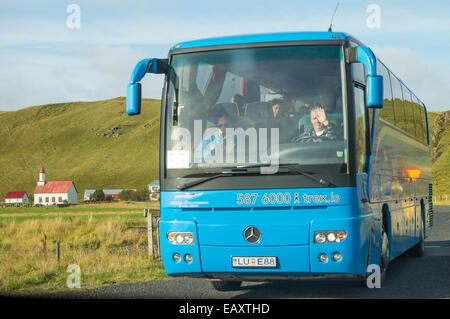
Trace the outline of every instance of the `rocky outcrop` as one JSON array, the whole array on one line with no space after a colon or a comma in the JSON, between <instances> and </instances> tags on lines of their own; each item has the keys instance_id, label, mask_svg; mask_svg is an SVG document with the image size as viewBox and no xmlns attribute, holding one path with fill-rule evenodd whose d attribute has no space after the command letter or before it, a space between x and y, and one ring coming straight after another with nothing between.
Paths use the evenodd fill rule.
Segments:
<instances>
[{"instance_id":1,"label":"rocky outcrop","mask_svg":"<svg viewBox=\"0 0 450 319\"><path fill-rule=\"evenodd\" d=\"M449 145L444 145L444 143L440 143L442 138L443 138L449 129L450 121L450 111L446 111L439 114L435 119L432 130L431 135L432 140L431 141L433 154L432 161L434 162L441 156L443 152Z\"/></svg>"},{"instance_id":2,"label":"rocky outcrop","mask_svg":"<svg viewBox=\"0 0 450 319\"><path fill-rule=\"evenodd\" d=\"M95 135L98 136L106 137L111 138L116 138L122 135L117 131L121 128L119 127L113 127L115 128L105 129L91 129L90 132Z\"/></svg>"}]
</instances>

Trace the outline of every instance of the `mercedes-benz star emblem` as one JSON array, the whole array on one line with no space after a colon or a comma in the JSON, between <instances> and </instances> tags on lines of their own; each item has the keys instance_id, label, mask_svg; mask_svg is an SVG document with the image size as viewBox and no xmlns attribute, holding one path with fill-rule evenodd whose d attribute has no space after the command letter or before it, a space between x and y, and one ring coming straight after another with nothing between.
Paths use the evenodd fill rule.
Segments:
<instances>
[{"instance_id":1,"label":"mercedes-benz star emblem","mask_svg":"<svg viewBox=\"0 0 450 319\"><path fill-rule=\"evenodd\" d=\"M248 242L254 244L259 242L261 237L261 233L257 228L253 226L248 226L244 231L244 239Z\"/></svg>"}]
</instances>

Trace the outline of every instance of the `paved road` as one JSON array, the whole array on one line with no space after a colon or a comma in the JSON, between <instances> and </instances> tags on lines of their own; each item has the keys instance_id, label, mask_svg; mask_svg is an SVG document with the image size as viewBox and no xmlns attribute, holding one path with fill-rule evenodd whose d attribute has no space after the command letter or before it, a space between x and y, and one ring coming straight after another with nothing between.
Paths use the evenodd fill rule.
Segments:
<instances>
[{"instance_id":1,"label":"paved road","mask_svg":"<svg viewBox=\"0 0 450 319\"><path fill-rule=\"evenodd\" d=\"M435 206L434 227L426 242L425 256L421 258L415 258L404 256L399 257L390 264L387 280L380 289L369 289L352 280L336 280L330 281L312 280L266 282L262 283L244 282L240 290L231 292L219 292L214 290L208 281L201 279L178 278L166 281L154 281L134 284L110 286L91 290L65 292L50 296L58 298L135 298L182 299L200 299L207 298L212 299L223 298L227 299L240 298L361 298L450 298L450 206Z\"/></svg>"}]
</instances>

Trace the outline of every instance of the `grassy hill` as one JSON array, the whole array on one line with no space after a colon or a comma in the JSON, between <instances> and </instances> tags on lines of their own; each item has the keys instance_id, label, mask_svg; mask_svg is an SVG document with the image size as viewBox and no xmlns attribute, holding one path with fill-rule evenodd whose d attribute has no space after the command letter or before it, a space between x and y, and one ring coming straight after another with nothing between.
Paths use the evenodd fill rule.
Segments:
<instances>
[{"instance_id":1,"label":"grassy hill","mask_svg":"<svg viewBox=\"0 0 450 319\"><path fill-rule=\"evenodd\" d=\"M449 174L450 170L450 111L446 111L444 112L429 112L428 115L431 126L432 145L433 155L433 167L432 165L433 174L434 194L438 196L443 195L450 195L450 178Z\"/></svg>"},{"instance_id":2,"label":"grassy hill","mask_svg":"<svg viewBox=\"0 0 450 319\"><path fill-rule=\"evenodd\" d=\"M26 191L29 195L33 194L41 166L45 167L47 180L73 180L81 198L85 189L106 188L132 188L141 189L146 188L147 184L159 176L158 161L160 100L143 99L141 115L132 117L125 114L125 97L105 101L64 103L30 107L13 112L0 112L0 201L3 201L7 191Z\"/></svg>"},{"instance_id":3,"label":"grassy hill","mask_svg":"<svg viewBox=\"0 0 450 319\"><path fill-rule=\"evenodd\" d=\"M154 179L158 179L159 152L159 130L160 100L142 99L142 115L131 117L125 114L125 97L93 102L80 102L56 104L30 107L13 112L0 112L0 201L3 201L6 192L23 190L32 195L39 175L40 166L44 166L47 174L47 180L74 180L81 199L85 189L110 188L132 188L141 189ZM429 112L429 121L432 134L434 191L438 195L449 194L450 180L448 173L450 169L450 111L444 112Z\"/></svg>"}]
</instances>

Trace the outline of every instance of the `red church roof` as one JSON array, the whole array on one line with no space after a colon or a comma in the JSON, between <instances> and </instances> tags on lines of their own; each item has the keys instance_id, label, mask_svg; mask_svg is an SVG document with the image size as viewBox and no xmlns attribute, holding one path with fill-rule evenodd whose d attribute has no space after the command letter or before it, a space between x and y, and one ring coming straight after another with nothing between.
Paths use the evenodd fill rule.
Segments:
<instances>
[{"instance_id":1,"label":"red church roof","mask_svg":"<svg viewBox=\"0 0 450 319\"><path fill-rule=\"evenodd\" d=\"M46 182L46 184L45 185L37 186L34 192L35 194L56 193L68 193L69 190L72 184L72 181L49 181L51 182Z\"/></svg>"},{"instance_id":2,"label":"red church roof","mask_svg":"<svg viewBox=\"0 0 450 319\"><path fill-rule=\"evenodd\" d=\"M22 199L24 196L26 192L22 191L18 191L14 192L8 192L5 197L5 199Z\"/></svg>"},{"instance_id":3,"label":"red church roof","mask_svg":"<svg viewBox=\"0 0 450 319\"><path fill-rule=\"evenodd\" d=\"M40 173L45 173L44 167L41 167Z\"/></svg>"}]
</instances>

